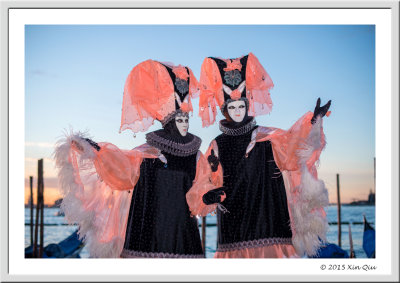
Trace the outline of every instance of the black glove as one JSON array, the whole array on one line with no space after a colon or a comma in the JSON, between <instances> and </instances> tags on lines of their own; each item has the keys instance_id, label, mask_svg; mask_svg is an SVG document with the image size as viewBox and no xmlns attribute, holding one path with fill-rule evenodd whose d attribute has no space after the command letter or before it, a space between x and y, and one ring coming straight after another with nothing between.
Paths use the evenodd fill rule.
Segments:
<instances>
[{"instance_id":1,"label":"black glove","mask_svg":"<svg viewBox=\"0 0 400 283\"><path fill-rule=\"evenodd\" d=\"M211 167L212 172L216 172L218 169L219 161L218 157L216 157L213 148L211 151L211 155L209 155L207 159Z\"/></svg>"},{"instance_id":2,"label":"black glove","mask_svg":"<svg viewBox=\"0 0 400 283\"><path fill-rule=\"evenodd\" d=\"M222 202L221 201L221 197L224 193L224 187L221 187L216 189L208 191L206 194L204 194L202 198L204 203L207 205L209 205Z\"/></svg>"},{"instance_id":3,"label":"black glove","mask_svg":"<svg viewBox=\"0 0 400 283\"><path fill-rule=\"evenodd\" d=\"M97 143L92 140L88 138L84 138L90 145L98 151L100 151L101 148L100 147Z\"/></svg>"},{"instance_id":4,"label":"black glove","mask_svg":"<svg viewBox=\"0 0 400 283\"><path fill-rule=\"evenodd\" d=\"M317 118L320 117L324 117L328 111L330 107L331 103L331 100L328 101L328 103L321 107L320 106L321 100L322 99L318 98L316 106L314 112L314 114L311 120L311 124L313 124L315 123Z\"/></svg>"}]
</instances>

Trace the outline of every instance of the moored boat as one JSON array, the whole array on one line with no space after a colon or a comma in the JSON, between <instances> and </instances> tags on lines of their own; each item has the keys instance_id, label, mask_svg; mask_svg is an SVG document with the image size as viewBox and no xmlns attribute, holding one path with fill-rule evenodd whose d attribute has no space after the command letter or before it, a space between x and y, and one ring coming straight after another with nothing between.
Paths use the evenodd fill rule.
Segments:
<instances>
[{"instance_id":1,"label":"moored boat","mask_svg":"<svg viewBox=\"0 0 400 283\"><path fill-rule=\"evenodd\" d=\"M365 216L366 215L363 215L364 223L363 246L363 248L368 258L375 258L375 230L368 222Z\"/></svg>"},{"instance_id":2,"label":"moored boat","mask_svg":"<svg viewBox=\"0 0 400 283\"><path fill-rule=\"evenodd\" d=\"M59 244L52 243L48 245L43 248L43 254L42 258L80 258L79 254L81 250L82 250L84 246L83 242L79 238L77 230L65 239L58 243ZM25 248L25 258L33 258L33 247L32 245ZM38 250L40 248L38 245Z\"/></svg>"}]
</instances>

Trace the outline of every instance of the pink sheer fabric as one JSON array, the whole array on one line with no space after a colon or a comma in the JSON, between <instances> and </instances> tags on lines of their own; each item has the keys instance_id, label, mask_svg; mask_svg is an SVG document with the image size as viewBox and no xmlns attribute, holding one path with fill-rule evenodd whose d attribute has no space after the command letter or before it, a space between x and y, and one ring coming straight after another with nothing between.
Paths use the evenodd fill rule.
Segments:
<instances>
[{"instance_id":1,"label":"pink sheer fabric","mask_svg":"<svg viewBox=\"0 0 400 283\"><path fill-rule=\"evenodd\" d=\"M55 151L55 159L58 170L58 177L62 194L64 198L61 207L65 214L66 221L71 224L79 224L79 235L85 242L91 257L119 257L123 247L125 236L128 215L133 189L139 177L139 169L143 158L159 158L157 149L144 145L129 151L124 151L109 143L100 143L101 149L99 153L91 147L89 143L84 140L85 136L79 132L78 134L72 134L59 142ZM74 141L80 145L80 150L71 145Z\"/></svg>"},{"instance_id":2,"label":"pink sheer fabric","mask_svg":"<svg viewBox=\"0 0 400 283\"><path fill-rule=\"evenodd\" d=\"M295 248L291 245L284 244L280 245L274 245L261 247L249 248L223 252L216 252L213 258L296 258L300 257L296 253Z\"/></svg>"},{"instance_id":3,"label":"pink sheer fabric","mask_svg":"<svg viewBox=\"0 0 400 283\"><path fill-rule=\"evenodd\" d=\"M145 131L157 120L161 121L169 114L176 110L175 105L174 85L166 68L159 62L152 60L147 60L134 67L128 76L125 83L123 100L120 132L129 128L134 132ZM198 95L199 87L197 80L190 69L188 75L185 67L181 66L167 65L182 78L190 76L190 79L187 111L193 111L191 103L191 97ZM184 74L186 71L186 76Z\"/></svg>"},{"instance_id":4,"label":"pink sheer fabric","mask_svg":"<svg viewBox=\"0 0 400 283\"><path fill-rule=\"evenodd\" d=\"M187 72L186 68L180 65L176 67L172 70L175 75L176 75L176 77L182 80L188 80L186 79L190 76L189 75Z\"/></svg>"},{"instance_id":5,"label":"pink sheer fabric","mask_svg":"<svg viewBox=\"0 0 400 283\"><path fill-rule=\"evenodd\" d=\"M270 95L270 89L274 86L272 80L266 71L257 58L253 53L249 53L248 58L246 70L246 96L249 101L249 116L255 116L264 115L270 113L272 109L273 104Z\"/></svg>"},{"instance_id":6,"label":"pink sheer fabric","mask_svg":"<svg viewBox=\"0 0 400 283\"><path fill-rule=\"evenodd\" d=\"M207 127L211 125L215 122L216 112L216 105L220 107L224 104L223 83L220 72L217 65L213 59L205 58L201 67L200 82L199 116L202 118L202 127ZM273 87L273 83L270 77L253 53L249 53L246 68L246 72L245 76L246 80L246 97L249 101L249 115L254 116L268 114L272 109L272 102L269 91ZM232 61L223 59L229 65L225 68L226 70L241 69L242 67L239 58ZM236 99L241 98L236 91L231 98Z\"/></svg>"},{"instance_id":7,"label":"pink sheer fabric","mask_svg":"<svg viewBox=\"0 0 400 283\"><path fill-rule=\"evenodd\" d=\"M240 58L233 59L222 59L227 65L228 66L223 69L225 71L231 71L236 69L240 71L242 69L242 65L240 61L241 57Z\"/></svg>"},{"instance_id":8,"label":"pink sheer fabric","mask_svg":"<svg viewBox=\"0 0 400 283\"><path fill-rule=\"evenodd\" d=\"M329 204L328 193L323 181L318 179L316 167L320 155L326 143L322 125L322 119L319 117L314 125L311 124L312 112L308 112L302 117L287 131L280 129L257 127L256 142L271 141L275 162L283 174L288 198L290 219L293 235L292 240L298 254L301 255L305 253L309 255L314 255L320 244L320 239L326 240L326 232L328 228L324 207Z\"/></svg>"},{"instance_id":9,"label":"pink sheer fabric","mask_svg":"<svg viewBox=\"0 0 400 283\"><path fill-rule=\"evenodd\" d=\"M310 137L311 130L313 125L310 122L313 115L313 112L309 112L304 115L287 131L275 128L272 131L268 128L259 127L256 139L259 142L270 140L273 146L274 157L280 170L298 171L300 164L301 166L299 151L302 150L313 150L309 147L313 146L314 151L312 153L311 157L306 161L309 169L312 167L319 158L320 154L326 143L323 132L318 134L320 140L315 140L316 137ZM322 132L322 121L315 126L320 125ZM309 137L314 139L307 139Z\"/></svg>"},{"instance_id":10,"label":"pink sheer fabric","mask_svg":"<svg viewBox=\"0 0 400 283\"><path fill-rule=\"evenodd\" d=\"M95 151L85 139L85 135L81 133L69 135L58 143L54 155L58 171L58 177L63 198L62 206L67 222L71 224L79 224L79 234L84 240L91 256L100 258L119 257L123 248L125 237L128 214L134 187L140 176L140 166L144 158L159 158L163 163L168 162L159 150L147 144L142 145L132 150L122 150L110 143L99 143L100 151ZM210 182L211 172L208 163L199 151L196 175L193 185L189 190L187 197L188 205L192 204L191 211L193 215L206 215L217 208L215 204L207 206L198 200L204 193L216 187ZM79 149L74 144L79 144Z\"/></svg>"},{"instance_id":11,"label":"pink sheer fabric","mask_svg":"<svg viewBox=\"0 0 400 283\"><path fill-rule=\"evenodd\" d=\"M137 147L133 150L121 150L113 144L107 143L98 143L101 148L99 152L95 151L96 157L93 162L97 173L103 181L107 183L110 188L114 190L129 190L133 188L139 179L140 173L140 166L144 158L157 158L160 154L159 150L146 144Z\"/></svg>"},{"instance_id":12,"label":"pink sheer fabric","mask_svg":"<svg viewBox=\"0 0 400 283\"><path fill-rule=\"evenodd\" d=\"M205 216L210 213L215 212L218 204L207 205L201 200L204 194L213 189L217 188L211 181L211 170L207 160L205 159L204 155L200 153L197 164L196 172L196 176L192 186L186 195L186 199L190 210L193 216ZM223 195L223 200L225 197Z\"/></svg>"},{"instance_id":13,"label":"pink sheer fabric","mask_svg":"<svg viewBox=\"0 0 400 283\"><path fill-rule=\"evenodd\" d=\"M190 81L189 86L189 91L190 97L191 99L198 98L200 93L200 85L197 79L194 75L191 69L189 68L188 67L189 71L189 77Z\"/></svg>"},{"instance_id":14,"label":"pink sheer fabric","mask_svg":"<svg viewBox=\"0 0 400 283\"><path fill-rule=\"evenodd\" d=\"M224 98L222 85L223 85L221 76L217 65L214 60L209 58L205 58L201 66L200 83L199 115L202 120L202 126L207 127L211 125L215 122L216 112L216 105L221 106L224 102Z\"/></svg>"},{"instance_id":15,"label":"pink sheer fabric","mask_svg":"<svg viewBox=\"0 0 400 283\"><path fill-rule=\"evenodd\" d=\"M173 96L174 88L168 72L164 66L157 62L152 60L147 60L135 66L127 77L124 89L121 124L120 132L126 129L130 129L135 132L142 131L146 131L152 124L155 118L161 120L169 113L175 110L175 100ZM164 104L164 107L159 107Z\"/></svg>"}]
</instances>

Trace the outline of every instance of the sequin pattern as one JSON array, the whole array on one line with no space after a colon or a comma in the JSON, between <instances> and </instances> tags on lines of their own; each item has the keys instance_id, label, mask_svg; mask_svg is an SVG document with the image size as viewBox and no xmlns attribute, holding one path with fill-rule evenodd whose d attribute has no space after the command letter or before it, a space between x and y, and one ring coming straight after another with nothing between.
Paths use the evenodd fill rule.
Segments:
<instances>
[{"instance_id":1,"label":"sequin pattern","mask_svg":"<svg viewBox=\"0 0 400 283\"><path fill-rule=\"evenodd\" d=\"M240 84L242 80L240 71L236 70L232 70L224 73L224 78L226 83L233 87L234 87Z\"/></svg>"},{"instance_id":2,"label":"sequin pattern","mask_svg":"<svg viewBox=\"0 0 400 283\"><path fill-rule=\"evenodd\" d=\"M189 86L187 81L185 80L181 80L183 79L176 78L175 81L175 85L178 91L182 94L186 94L189 90Z\"/></svg>"},{"instance_id":3,"label":"sequin pattern","mask_svg":"<svg viewBox=\"0 0 400 283\"><path fill-rule=\"evenodd\" d=\"M159 159L144 159L140 168L140 177L133 191L132 199L128 219L124 249L124 256L155 257L164 257L167 255L175 257L202 257L203 254L197 220L195 217L191 217L190 213L186 200L186 194L192 185L196 172L196 158L197 154L185 157L180 157L162 152L168 162L167 168Z\"/></svg>"},{"instance_id":4,"label":"sequin pattern","mask_svg":"<svg viewBox=\"0 0 400 283\"><path fill-rule=\"evenodd\" d=\"M252 130L244 134L236 136L222 134L215 139L218 145L219 159L223 169L226 198L223 204L229 212L224 214L218 211L218 246L228 244L233 247L239 247L241 242L260 243L269 244L272 240L261 240L259 239L292 238L286 193L283 178L274 160L271 143L268 141L256 143L252 151L246 157L246 150L251 140Z\"/></svg>"}]
</instances>

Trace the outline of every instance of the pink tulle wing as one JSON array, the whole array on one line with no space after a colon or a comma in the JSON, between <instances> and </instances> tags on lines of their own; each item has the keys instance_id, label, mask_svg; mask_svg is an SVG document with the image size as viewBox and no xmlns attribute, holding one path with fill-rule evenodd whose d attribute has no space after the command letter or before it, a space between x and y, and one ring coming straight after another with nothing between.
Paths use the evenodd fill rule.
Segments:
<instances>
[{"instance_id":1,"label":"pink tulle wing","mask_svg":"<svg viewBox=\"0 0 400 283\"><path fill-rule=\"evenodd\" d=\"M120 131L130 129L135 132L142 131L146 131L152 124L155 119L161 120L167 115L175 110L174 88L169 73L163 65L153 60L147 60L134 67L128 76L125 83L122 109L121 126Z\"/></svg>"},{"instance_id":2,"label":"pink tulle wing","mask_svg":"<svg viewBox=\"0 0 400 283\"><path fill-rule=\"evenodd\" d=\"M272 101L270 95L270 90L273 86L272 80L259 61L255 55L249 52L246 70L246 96L249 101L249 116L255 116L267 114L272 110Z\"/></svg>"},{"instance_id":3,"label":"pink tulle wing","mask_svg":"<svg viewBox=\"0 0 400 283\"><path fill-rule=\"evenodd\" d=\"M65 214L66 221L71 224L79 224L79 236L83 238L91 257L119 257L124 243L127 219L133 190L140 173L139 169L143 158L157 158L156 152L150 147L143 149L128 151L123 151L108 143L99 143L101 150L97 153L85 139L84 134L79 133L71 135L60 141L55 150L55 159L58 170L58 178L63 199L61 207ZM73 142L78 143L82 149L78 150L72 146Z\"/></svg>"},{"instance_id":4,"label":"pink tulle wing","mask_svg":"<svg viewBox=\"0 0 400 283\"><path fill-rule=\"evenodd\" d=\"M200 82L199 116L202 120L203 127L207 127L211 125L215 122L216 112L216 107L217 105L221 106L223 104L224 100L222 88L222 81L221 76L219 72L218 67L214 61L209 58L205 58L201 67Z\"/></svg>"},{"instance_id":5,"label":"pink tulle wing","mask_svg":"<svg viewBox=\"0 0 400 283\"><path fill-rule=\"evenodd\" d=\"M190 82L189 89L189 94L191 98L195 98L199 97L200 91L200 85L197 79L194 75L191 69L189 68L188 67L189 71Z\"/></svg>"},{"instance_id":6,"label":"pink tulle wing","mask_svg":"<svg viewBox=\"0 0 400 283\"><path fill-rule=\"evenodd\" d=\"M93 161L96 169L96 172L102 180L108 184L113 190L129 190L133 188L136 183L139 174L138 165L140 166L143 158L138 154L129 158L117 147L115 145L108 143L99 143L101 150L99 151L95 151L96 157Z\"/></svg>"},{"instance_id":7,"label":"pink tulle wing","mask_svg":"<svg viewBox=\"0 0 400 283\"><path fill-rule=\"evenodd\" d=\"M308 112L297 121L288 131L278 130L273 133L270 138L273 145L274 153L278 160L278 166L283 170L288 170L292 171L297 169L301 161L305 161L309 170L311 171L311 169L319 159L321 153L326 144L325 137L322 126L322 119L320 119L318 123L311 124L312 112ZM303 159L307 157L307 161Z\"/></svg>"},{"instance_id":8,"label":"pink tulle wing","mask_svg":"<svg viewBox=\"0 0 400 283\"><path fill-rule=\"evenodd\" d=\"M328 193L323 181L318 179L316 167L315 165L318 161L321 153L326 144L322 126L322 118L317 119L316 124L311 124L312 112L308 112L302 117L287 131L276 129L272 131L269 129L258 129L257 142L262 142L267 140L271 141L275 161L283 174L289 205L289 211L293 236L292 240L298 254L302 255L305 253L309 255L314 255L320 245L320 239L325 240L328 227L324 207L329 204Z\"/></svg>"}]
</instances>

